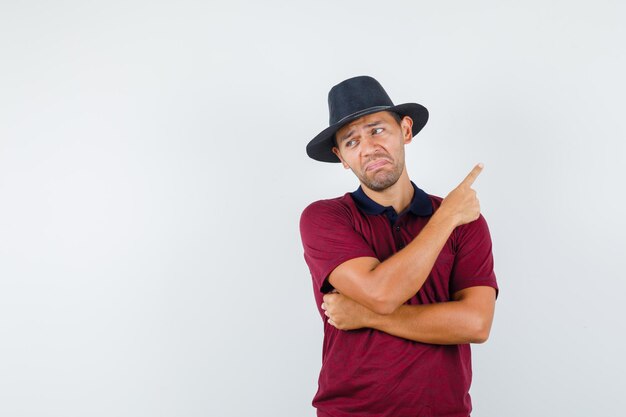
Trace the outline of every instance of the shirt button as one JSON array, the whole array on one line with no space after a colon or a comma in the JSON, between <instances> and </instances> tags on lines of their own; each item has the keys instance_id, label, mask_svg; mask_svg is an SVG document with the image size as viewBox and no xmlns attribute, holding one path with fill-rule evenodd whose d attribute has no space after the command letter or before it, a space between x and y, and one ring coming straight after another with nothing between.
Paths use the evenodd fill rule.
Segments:
<instances>
[{"instance_id":1,"label":"shirt button","mask_svg":"<svg viewBox=\"0 0 626 417\"><path fill-rule=\"evenodd\" d=\"M395 229L396 231L400 231L400 226L396 226Z\"/></svg>"}]
</instances>

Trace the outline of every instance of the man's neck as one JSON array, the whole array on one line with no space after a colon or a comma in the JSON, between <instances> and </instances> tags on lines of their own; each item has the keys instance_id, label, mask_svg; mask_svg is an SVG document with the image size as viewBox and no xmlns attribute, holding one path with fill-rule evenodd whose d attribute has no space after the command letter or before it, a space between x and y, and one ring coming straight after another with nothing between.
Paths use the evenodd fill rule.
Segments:
<instances>
[{"instance_id":1,"label":"man's neck","mask_svg":"<svg viewBox=\"0 0 626 417\"><path fill-rule=\"evenodd\" d=\"M370 199L383 206L392 206L398 214L408 208L413 198L414 190L409 178L405 171L394 185L382 191L374 191L362 184L361 185L364 192Z\"/></svg>"}]
</instances>

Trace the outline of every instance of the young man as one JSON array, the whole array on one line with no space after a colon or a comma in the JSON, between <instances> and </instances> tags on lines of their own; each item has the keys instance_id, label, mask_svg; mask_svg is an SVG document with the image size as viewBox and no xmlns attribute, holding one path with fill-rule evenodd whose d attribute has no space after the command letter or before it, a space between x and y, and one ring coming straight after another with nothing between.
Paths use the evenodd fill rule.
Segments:
<instances>
[{"instance_id":1,"label":"young man","mask_svg":"<svg viewBox=\"0 0 626 417\"><path fill-rule=\"evenodd\" d=\"M479 165L444 199L427 194L410 181L405 165L404 148L427 122L428 111L415 102L395 106L380 84L372 78L363 76L349 79L333 87L329 94L330 126L308 143L307 152L312 159L328 162L339 162L357 176L361 185L356 191L334 199L318 201L304 209L300 224L305 259L311 272L318 309L324 322L323 358L318 391L312 403L321 417L373 416L380 417L409 417L435 416L468 417L470 413L471 356L469 343L482 343L487 339L493 318L497 287L493 266L490 235L472 185L483 168Z\"/></svg>"}]
</instances>

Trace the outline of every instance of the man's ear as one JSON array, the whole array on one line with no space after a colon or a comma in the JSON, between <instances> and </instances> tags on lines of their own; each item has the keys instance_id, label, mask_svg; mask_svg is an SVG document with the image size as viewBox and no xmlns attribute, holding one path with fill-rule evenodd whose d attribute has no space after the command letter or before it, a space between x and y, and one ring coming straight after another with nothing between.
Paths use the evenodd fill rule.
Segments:
<instances>
[{"instance_id":1,"label":"man's ear","mask_svg":"<svg viewBox=\"0 0 626 417\"><path fill-rule=\"evenodd\" d=\"M405 144L409 144L412 140L413 137L412 132L413 120L408 116L404 116L402 119L400 124Z\"/></svg>"},{"instance_id":2,"label":"man's ear","mask_svg":"<svg viewBox=\"0 0 626 417\"><path fill-rule=\"evenodd\" d=\"M350 168L343 159L338 148L335 145L332 149L332 152L338 157L345 169L349 169Z\"/></svg>"}]
</instances>

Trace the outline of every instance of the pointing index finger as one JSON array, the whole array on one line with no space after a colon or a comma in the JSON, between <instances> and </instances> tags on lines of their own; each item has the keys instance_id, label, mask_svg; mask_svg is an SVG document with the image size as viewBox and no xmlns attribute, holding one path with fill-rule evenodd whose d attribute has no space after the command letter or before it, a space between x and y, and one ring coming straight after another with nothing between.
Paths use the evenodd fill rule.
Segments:
<instances>
[{"instance_id":1,"label":"pointing index finger","mask_svg":"<svg viewBox=\"0 0 626 417\"><path fill-rule=\"evenodd\" d=\"M470 186L471 186L482 171L484 166L482 163L478 163L470 172L462 182L461 185Z\"/></svg>"}]
</instances>

